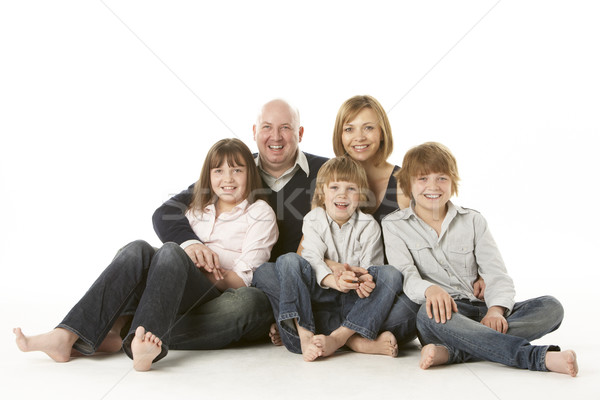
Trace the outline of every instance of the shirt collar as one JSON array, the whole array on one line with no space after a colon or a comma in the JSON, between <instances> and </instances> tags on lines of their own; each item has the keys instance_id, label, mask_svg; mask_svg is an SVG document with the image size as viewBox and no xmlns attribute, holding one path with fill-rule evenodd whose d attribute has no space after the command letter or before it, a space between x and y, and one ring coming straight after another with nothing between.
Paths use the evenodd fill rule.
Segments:
<instances>
[{"instance_id":1,"label":"shirt collar","mask_svg":"<svg viewBox=\"0 0 600 400\"><path fill-rule=\"evenodd\" d=\"M331 218L324 208L323 209L327 217L327 219L329 226L333 226L334 225L340 228L341 229L344 226L348 224L354 229L356 225L359 218L359 213L362 213L358 209L353 213L349 220L345 222L342 226L342 227L339 227L338 223Z\"/></svg>"},{"instance_id":2,"label":"shirt collar","mask_svg":"<svg viewBox=\"0 0 600 400\"><path fill-rule=\"evenodd\" d=\"M247 199L246 199L239 203L238 205L234 206L232 210L228 212L222 213L225 214L232 214L240 210L245 211L249 205L250 205ZM215 203L211 203L205 207L204 212L208 214L216 215L216 208Z\"/></svg>"},{"instance_id":3,"label":"shirt collar","mask_svg":"<svg viewBox=\"0 0 600 400\"><path fill-rule=\"evenodd\" d=\"M453 219L457 214L466 214L469 212L463 208L459 206L454 204L450 199L447 204L448 204L448 210L445 218ZM406 209L400 211L404 211L400 216L401 219L407 219L413 216L418 218L414 210L415 202L413 198L410 203L410 207Z\"/></svg>"},{"instance_id":4,"label":"shirt collar","mask_svg":"<svg viewBox=\"0 0 600 400\"><path fill-rule=\"evenodd\" d=\"M308 178L310 172L309 167L308 161L305 154L302 151L298 150L295 162L292 167L282 174L282 177L286 175L292 171L298 166L303 170ZM263 169L260 154L257 154L255 158L256 165L262 173L271 175Z\"/></svg>"}]
</instances>

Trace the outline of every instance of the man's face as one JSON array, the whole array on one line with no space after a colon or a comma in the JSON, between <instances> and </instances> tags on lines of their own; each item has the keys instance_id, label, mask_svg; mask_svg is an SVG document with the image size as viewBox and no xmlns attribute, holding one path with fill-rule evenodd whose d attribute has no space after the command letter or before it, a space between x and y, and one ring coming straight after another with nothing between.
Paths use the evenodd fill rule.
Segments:
<instances>
[{"instance_id":1,"label":"man's face","mask_svg":"<svg viewBox=\"0 0 600 400\"><path fill-rule=\"evenodd\" d=\"M287 103L279 100L275 100L268 103L264 106L261 114L258 119L257 124L253 126L254 139L257 143L263 169L275 177L279 177L288 169L294 165L298 148L298 143L302 140L303 128L299 126L299 122L296 114Z\"/></svg>"}]
</instances>

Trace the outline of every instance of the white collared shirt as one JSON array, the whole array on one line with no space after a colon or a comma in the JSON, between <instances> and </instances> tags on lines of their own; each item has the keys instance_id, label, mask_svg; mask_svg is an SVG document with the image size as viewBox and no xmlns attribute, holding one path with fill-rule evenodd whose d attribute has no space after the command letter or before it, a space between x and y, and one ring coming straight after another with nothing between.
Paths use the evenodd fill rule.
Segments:
<instances>
[{"instance_id":1,"label":"white collared shirt","mask_svg":"<svg viewBox=\"0 0 600 400\"><path fill-rule=\"evenodd\" d=\"M381 239L381 231L379 225L373 217L358 210L354 213L348 221L340 227L326 212L322 207L316 207L304 216L302 232L304 236L302 244L302 257L308 261L315 272L316 278L319 285L326 276L332 272L324 260L328 259L340 263L347 263L351 266L358 266L366 269L372 266L383 265L384 260L383 247Z\"/></svg>"},{"instance_id":2,"label":"white collared shirt","mask_svg":"<svg viewBox=\"0 0 600 400\"><path fill-rule=\"evenodd\" d=\"M259 155L256 156L255 161L261 175L261 176L270 189L276 192L280 191L292 178L299 168L305 173L308 178L309 174L309 167L307 159L305 155L302 151L298 150L296 160L294 165L277 178L265 171L262 167L262 163Z\"/></svg>"},{"instance_id":3,"label":"white collared shirt","mask_svg":"<svg viewBox=\"0 0 600 400\"><path fill-rule=\"evenodd\" d=\"M485 298L487 306L503 306L510 312L514 304L515 291L513 282L508 274L497 246L488 228L486 220L476 211L456 206L449 200L447 213L442 224L440 235L414 213L414 200L410 208L395 211L383 219L382 224L386 253L389 263L400 270L404 277L404 291L412 301L422 304L426 301L425 292L430 285L438 285L456 299L478 300L473 293L473 285L479 273L486 283Z\"/></svg>"},{"instance_id":4,"label":"white collared shirt","mask_svg":"<svg viewBox=\"0 0 600 400\"><path fill-rule=\"evenodd\" d=\"M278 231L275 214L271 207L264 200L258 200L251 204L246 199L230 211L221 213L217 218L214 204L208 205L202 212L187 210L186 215L194 232L202 242L219 256L219 263L223 269L232 270L242 279L247 287L251 284L253 273L261 264L269 260L271 250L278 238Z\"/></svg>"}]
</instances>

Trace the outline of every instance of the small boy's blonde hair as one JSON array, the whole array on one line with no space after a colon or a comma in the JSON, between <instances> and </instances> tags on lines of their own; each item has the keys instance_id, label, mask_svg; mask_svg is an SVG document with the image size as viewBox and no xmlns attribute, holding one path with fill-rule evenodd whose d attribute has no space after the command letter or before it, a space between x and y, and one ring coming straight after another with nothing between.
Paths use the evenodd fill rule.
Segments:
<instances>
[{"instance_id":1,"label":"small boy's blonde hair","mask_svg":"<svg viewBox=\"0 0 600 400\"><path fill-rule=\"evenodd\" d=\"M404 157L401 169L394 174L400 188L405 195L412 197L412 190L411 179L418 176L427 175L431 173L443 173L449 176L452 184L452 195L458 195L458 187L459 177L456 159L447 147L437 142L426 142L409 150Z\"/></svg>"},{"instance_id":2,"label":"small boy's blonde hair","mask_svg":"<svg viewBox=\"0 0 600 400\"><path fill-rule=\"evenodd\" d=\"M324 208L325 195L323 188L331 182L336 181L342 181L355 183L358 187L360 197L359 204L359 208L364 211L369 211L368 206L369 188L366 173L363 167L348 156L341 156L330 159L322 165L317 174L315 191L313 197L312 204L312 208L320 207Z\"/></svg>"}]
</instances>

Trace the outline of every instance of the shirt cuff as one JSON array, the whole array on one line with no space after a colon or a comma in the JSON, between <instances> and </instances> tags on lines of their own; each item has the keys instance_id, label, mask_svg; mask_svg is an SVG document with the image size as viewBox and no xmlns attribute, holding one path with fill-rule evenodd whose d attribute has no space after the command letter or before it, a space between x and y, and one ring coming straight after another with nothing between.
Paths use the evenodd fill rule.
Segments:
<instances>
[{"instance_id":1,"label":"shirt cuff","mask_svg":"<svg viewBox=\"0 0 600 400\"><path fill-rule=\"evenodd\" d=\"M203 244L201 241L193 239L189 240L188 240L180 244L180 246L183 250L184 249L189 246L193 244Z\"/></svg>"}]
</instances>

